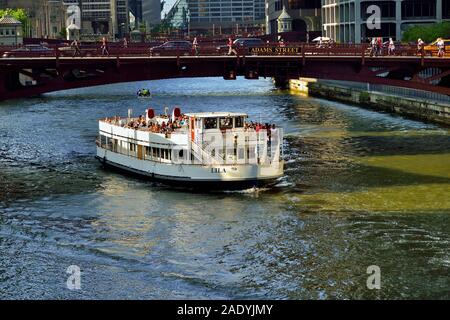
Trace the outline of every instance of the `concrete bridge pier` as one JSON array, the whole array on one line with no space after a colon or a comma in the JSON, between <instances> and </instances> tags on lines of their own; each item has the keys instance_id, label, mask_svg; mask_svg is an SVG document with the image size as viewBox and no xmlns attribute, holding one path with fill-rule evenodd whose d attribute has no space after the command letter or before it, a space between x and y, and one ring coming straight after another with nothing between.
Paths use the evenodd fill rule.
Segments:
<instances>
[{"instance_id":1,"label":"concrete bridge pier","mask_svg":"<svg viewBox=\"0 0 450 320\"><path fill-rule=\"evenodd\" d=\"M278 89L282 89L282 90L290 88L289 87L289 79L285 77L275 77L273 78L274 84Z\"/></svg>"}]
</instances>

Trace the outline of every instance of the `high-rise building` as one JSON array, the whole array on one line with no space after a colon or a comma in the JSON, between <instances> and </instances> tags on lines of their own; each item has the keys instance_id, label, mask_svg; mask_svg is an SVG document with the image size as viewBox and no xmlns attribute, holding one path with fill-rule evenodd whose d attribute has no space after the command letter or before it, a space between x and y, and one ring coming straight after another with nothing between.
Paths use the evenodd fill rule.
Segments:
<instances>
[{"instance_id":1,"label":"high-rise building","mask_svg":"<svg viewBox=\"0 0 450 320\"><path fill-rule=\"evenodd\" d=\"M111 36L116 36L121 37L129 31L129 17L128 0L80 0L82 17L82 34L108 34Z\"/></svg>"},{"instance_id":2,"label":"high-rise building","mask_svg":"<svg viewBox=\"0 0 450 320\"><path fill-rule=\"evenodd\" d=\"M289 15L292 20L292 26L291 31L295 32L304 33L306 35L311 32L321 32L322 25L321 24L321 0L265 0L266 12L266 34L275 34L280 33L278 19L283 12L283 8L288 15Z\"/></svg>"},{"instance_id":3,"label":"high-rise building","mask_svg":"<svg viewBox=\"0 0 450 320\"><path fill-rule=\"evenodd\" d=\"M350 1L332 0L322 0L322 6L323 26L325 35L341 43L350 42L359 43L367 41L372 37L380 37L387 38L391 37L396 40L401 40L403 31L412 25L428 24L450 20L450 1L446 0L390 0L378 1L354 0ZM381 13L379 29L374 23L373 16L379 11ZM379 8L374 11L373 4Z\"/></svg>"},{"instance_id":4,"label":"high-rise building","mask_svg":"<svg viewBox=\"0 0 450 320\"><path fill-rule=\"evenodd\" d=\"M179 28L188 29L191 31L206 32L213 30L217 33L221 31L224 33L229 33L254 27L260 28L264 23L264 0L178 0L168 13L165 19L175 27Z\"/></svg>"},{"instance_id":5,"label":"high-rise building","mask_svg":"<svg viewBox=\"0 0 450 320\"><path fill-rule=\"evenodd\" d=\"M161 23L161 0L129 0L128 4L130 16L130 27L133 29L138 29L142 24L146 26L147 29L149 29L153 26L157 25Z\"/></svg>"},{"instance_id":6,"label":"high-rise building","mask_svg":"<svg viewBox=\"0 0 450 320\"><path fill-rule=\"evenodd\" d=\"M129 5L130 24L130 28L133 29L137 29L142 21L142 0L129 0L128 7Z\"/></svg>"},{"instance_id":7,"label":"high-rise building","mask_svg":"<svg viewBox=\"0 0 450 320\"><path fill-rule=\"evenodd\" d=\"M62 0L66 8L75 5L79 7L81 12L81 24L82 34L107 34L117 36L121 36L129 31L129 11L128 0Z\"/></svg>"},{"instance_id":8,"label":"high-rise building","mask_svg":"<svg viewBox=\"0 0 450 320\"><path fill-rule=\"evenodd\" d=\"M161 1L159 0L142 0L142 21L149 29L152 25L153 26L157 25L161 23Z\"/></svg>"}]
</instances>

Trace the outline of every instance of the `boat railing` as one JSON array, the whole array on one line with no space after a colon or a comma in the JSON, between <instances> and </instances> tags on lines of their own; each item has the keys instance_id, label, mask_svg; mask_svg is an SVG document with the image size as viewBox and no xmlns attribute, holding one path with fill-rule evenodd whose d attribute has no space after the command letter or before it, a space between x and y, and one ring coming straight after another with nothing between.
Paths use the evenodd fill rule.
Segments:
<instances>
[{"instance_id":1,"label":"boat railing","mask_svg":"<svg viewBox=\"0 0 450 320\"><path fill-rule=\"evenodd\" d=\"M218 134L213 137L208 134L208 138L201 136L199 141L190 141L193 158L206 165L241 164L247 164L251 163L258 164L270 164L275 161L276 162L280 160L280 153L282 146L282 132L278 131L279 133L269 137L264 131L257 132L255 131L248 131L244 132L239 132L239 136L231 131L228 136L224 134Z\"/></svg>"},{"instance_id":2,"label":"boat railing","mask_svg":"<svg viewBox=\"0 0 450 320\"><path fill-rule=\"evenodd\" d=\"M211 155L211 154L194 141L191 141L191 147L194 157L204 164L223 164L223 160L219 157Z\"/></svg>"}]
</instances>

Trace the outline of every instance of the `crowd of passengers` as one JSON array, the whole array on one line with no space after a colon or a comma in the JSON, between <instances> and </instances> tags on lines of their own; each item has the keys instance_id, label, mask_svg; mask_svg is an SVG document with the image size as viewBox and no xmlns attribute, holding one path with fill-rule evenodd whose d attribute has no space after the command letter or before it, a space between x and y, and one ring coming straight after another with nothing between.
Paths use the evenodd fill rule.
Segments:
<instances>
[{"instance_id":1,"label":"crowd of passengers","mask_svg":"<svg viewBox=\"0 0 450 320\"><path fill-rule=\"evenodd\" d=\"M167 118L167 121L162 121L160 124L156 121L152 121L153 119L146 121L145 116L141 115L137 118L133 119L127 123L127 119L122 119L118 116L111 118L106 118L105 122L121 126L121 127L134 129L137 130L147 130L154 133L160 133L165 134L174 132L176 129L187 128L188 124L188 117L183 114L173 120L172 118L165 115L160 115L159 118ZM245 122L244 127L245 131L252 130L258 132L262 130L267 130L269 137L276 129L276 124L262 123L256 122L250 121L252 122Z\"/></svg>"},{"instance_id":2,"label":"crowd of passengers","mask_svg":"<svg viewBox=\"0 0 450 320\"><path fill-rule=\"evenodd\" d=\"M125 128L129 128L137 130L147 130L154 133L169 133L173 132L177 129L180 129L187 126L188 120L187 116L181 115L173 120L172 118L165 115L160 115L159 118L167 118L167 121L162 121L160 124L152 119L146 120L145 116L141 115L138 118L130 120L127 124L126 119L121 119L118 115L113 118L108 118L104 120L107 122L113 124L118 125Z\"/></svg>"},{"instance_id":3,"label":"crowd of passengers","mask_svg":"<svg viewBox=\"0 0 450 320\"><path fill-rule=\"evenodd\" d=\"M249 122L246 122L244 126L245 129L248 130L254 130L257 132L259 132L261 130L268 130L268 132L275 130L276 128L275 124L264 123L264 124L258 122L254 122L253 121Z\"/></svg>"}]
</instances>

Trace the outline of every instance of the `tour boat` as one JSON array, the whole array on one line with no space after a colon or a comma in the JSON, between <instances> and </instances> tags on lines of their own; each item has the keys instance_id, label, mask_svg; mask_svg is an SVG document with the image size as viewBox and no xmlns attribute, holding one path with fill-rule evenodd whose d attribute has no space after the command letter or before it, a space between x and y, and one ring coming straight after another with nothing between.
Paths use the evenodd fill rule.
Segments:
<instances>
[{"instance_id":1,"label":"tour boat","mask_svg":"<svg viewBox=\"0 0 450 320\"><path fill-rule=\"evenodd\" d=\"M170 115L167 107L164 114L156 115L153 109L147 109L143 115L134 118L130 109L127 117L111 117L99 121L99 137L97 141L97 157L102 164L151 179L177 186L194 188L203 187L210 189L230 189L256 187L274 184L283 174L283 131L274 125L249 122L246 113L215 112L191 113L182 114L180 108L175 107Z\"/></svg>"}]
</instances>

